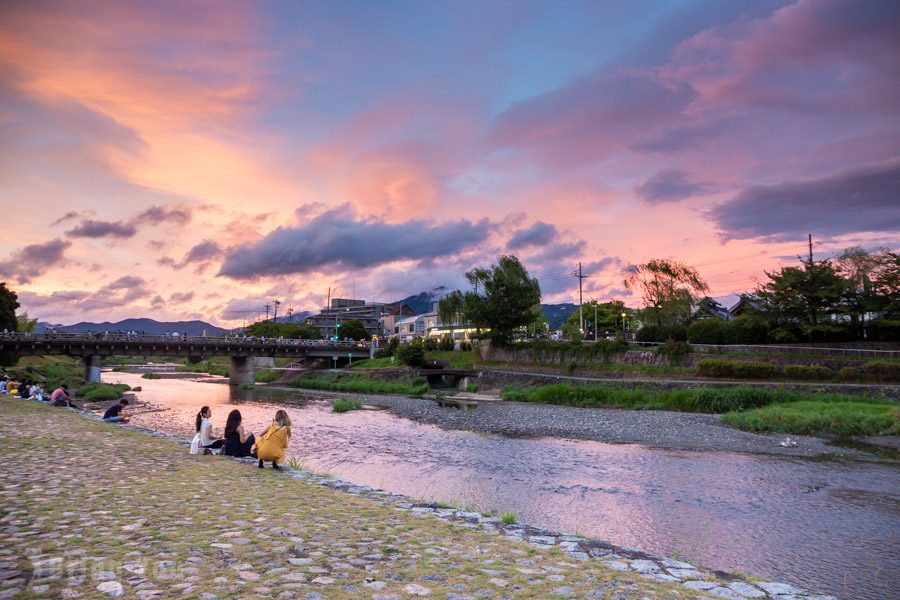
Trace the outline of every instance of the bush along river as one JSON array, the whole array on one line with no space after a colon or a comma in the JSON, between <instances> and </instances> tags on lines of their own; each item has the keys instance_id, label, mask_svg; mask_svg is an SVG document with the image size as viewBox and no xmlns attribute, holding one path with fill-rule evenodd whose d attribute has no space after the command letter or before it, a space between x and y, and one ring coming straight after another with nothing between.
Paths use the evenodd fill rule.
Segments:
<instances>
[{"instance_id":1,"label":"bush along river","mask_svg":"<svg viewBox=\"0 0 900 600\"><path fill-rule=\"evenodd\" d=\"M519 522L555 531L595 538L719 570L749 574L848 599L900 598L900 468L897 463L726 452L702 452L544 437L528 439L443 429L396 416L388 411L331 412L331 397L276 389L238 390L222 384L221 378L145 380L135 373L105 373L104 380L143 386L137 397L151 409L137 409L134 424L184 438L193 436L193 419L202 404L212 407L214 424L221 434L229 410L240 409L246 430L260 433L285 404L294 425L288 455L309 469L409 497L496 514L514 513Z\"/></svg>"}]
</instances>

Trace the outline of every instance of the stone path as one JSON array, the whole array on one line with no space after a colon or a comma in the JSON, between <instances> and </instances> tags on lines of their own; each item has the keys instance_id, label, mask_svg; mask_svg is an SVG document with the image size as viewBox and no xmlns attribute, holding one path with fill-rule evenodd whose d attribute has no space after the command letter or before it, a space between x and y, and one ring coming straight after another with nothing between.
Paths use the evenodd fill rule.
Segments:
<instances>
[{"instance_id":1,"label":"stone path","mask_svg":"<svg viewBox=\"0 0 900 600\"><path fill-rule=\"evenodd\" d=\"M87 418L74 411L4 397L0 399L0 447L7 458L0 479L0 598L204 598L396 599L422 597L454 599L525 598L683 599L688 598L821 598L782 584L745 582L668 559L657 560L640 553L574 537L561 536L454 509L423 505L379 491L301 471L261 471L244 462L212 456L190 456L179 442Z\"/></svg>"}]
</instances>

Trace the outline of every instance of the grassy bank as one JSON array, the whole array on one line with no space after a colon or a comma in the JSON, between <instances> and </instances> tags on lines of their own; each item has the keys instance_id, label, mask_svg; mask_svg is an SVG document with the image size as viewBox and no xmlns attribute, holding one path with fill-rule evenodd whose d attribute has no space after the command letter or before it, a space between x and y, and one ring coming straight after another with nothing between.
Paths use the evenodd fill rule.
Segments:
<instances>
[{"instance_id":1,"label":"grassy bank","mask_svg":"<svg viewBox=\"0 0 900 600\"><path fill-rule=\"evenodd\" d=\"M446 598L453 594L475 597L489 590L519 598L553 598L561 586L630 600L644 597L694 599L703 593L608 568L598 560L575 561L558 552L460 527L290 477L289 473L265 469L215 456L191 456L176 443L82 417L69 411L4 397L0 434L0 452L16 458L0 471L0 516L6 524L0 566L7 576L0 580L1 597L108 597L96 588L118 584L128 599L148 590L147 597L186 598L317 597L338 600L384 596Z\"/></svg>"},{"instance_id":2,"label":"grassy bank","mask_svg":"<svg viewBox=\"0 0 900 600\"><path fill-rule=\"evenodd\" d=\"M837 394L804 393L781 389L761 388L698 388L671 390L631 389L589 385L579 386L558 384L526 389L506 389L502 397L507 400L574 406L640 409L726 414L722 422L734 427L757 432L778 432L800 434L825 434L839 436L874 435L900 435L900 404L885 399Z\"/></svg>"},{"instance_id":3,"label":"grassy bank","mask_svg":"<svg viewBox=\"0 0 900 600\"><path fill-rule=\"evenodd\" d=\"M404 382L386 381L360 377L338 378L331 379L319 377L312 375L305 375L290 382L289 386L301 388L356 393L387 394L420 395L426 393L430 389L426 383L422 381Z\"/></svg>"},{"instance_id":4,"label":"grassy bank","mask_svg":"<svg viewBox=\"0 0 900 600\"><path fill-rule=\"evenodd\" d=\"M724 423L740 429L756 432L771 432L804 435L834 435L842 437L900 435L900 407L892 404L851 401L824 402L815 400L807 400L789 403L773 405L742 412L731 412L721 417Z\"/></svg>"}]
</instances>

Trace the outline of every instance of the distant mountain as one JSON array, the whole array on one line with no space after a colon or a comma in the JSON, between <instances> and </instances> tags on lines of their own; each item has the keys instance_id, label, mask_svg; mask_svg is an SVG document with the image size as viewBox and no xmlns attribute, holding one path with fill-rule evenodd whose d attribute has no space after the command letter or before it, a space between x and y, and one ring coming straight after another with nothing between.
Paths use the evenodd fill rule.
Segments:
<instances>
[{"instance_id":1,"label":"distant mountain","mask_svg":"<svg viewBox=\"0 0 900 600\"><path fill-rule=\"evenodd\" d=\"M569 317L572 314L578 310L578 305L571 303L564 303L560 304L542 304L541 306L546 320L549 326L550 330L560 329Z\"/></svg>"},{"instance_id":2,"label":"distant mountain","mask_svg":"<svg viewBox=\"0 0 900 600\"><path fill-rule=\"evenodd\" d=\"M406 305L416 314L422 314L430 312L434 309L434 304L438 302L447 292L446 288L442 286L434 289L429 292L424 291L416 295L410 296L392 303L390 305L398 305L402 303Z\"/></svg>"},{"instance_id":3,"label":"distant mountain","mask_svg":"<svg viewBox=\"0 0 900 600\"><path fill-rule=\"evenodd\" d=\"M113 323L109 322L97 323L83 322L72 325L56 327L58 331L72 333L76 332L117 331L136 331L151 335L155 335L175 332L184 333L190 336L199 336L203 335L212 336L222 335L230 331L199 320L170 322L161 322L147 318L133 318Z\"/></svg>"}]
</instances>

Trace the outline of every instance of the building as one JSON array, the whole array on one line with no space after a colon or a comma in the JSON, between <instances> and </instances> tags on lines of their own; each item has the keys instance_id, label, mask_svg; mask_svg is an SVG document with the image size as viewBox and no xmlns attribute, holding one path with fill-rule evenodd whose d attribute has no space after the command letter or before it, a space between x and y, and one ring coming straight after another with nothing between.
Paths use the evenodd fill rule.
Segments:
<instances>
[{"instance_id":1,"label":"building","mask_svg":"<svg viewBox=\"0 0 900 600\"><path fill-rule=\"evenodd\" d=\"M355 319L362 322L368 334L377 336L382 334L381 320L387 311L387 306L383 303L368 303L364 300L337 298L333 298L330 306L325 308L318 314L307 318L306 322L318 328L323 338L330 338L334 337L339 324Z\"/></svg>"}]
</instances>

